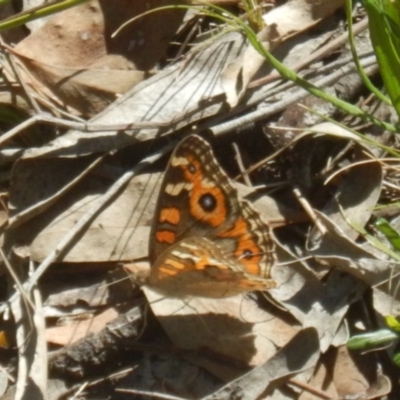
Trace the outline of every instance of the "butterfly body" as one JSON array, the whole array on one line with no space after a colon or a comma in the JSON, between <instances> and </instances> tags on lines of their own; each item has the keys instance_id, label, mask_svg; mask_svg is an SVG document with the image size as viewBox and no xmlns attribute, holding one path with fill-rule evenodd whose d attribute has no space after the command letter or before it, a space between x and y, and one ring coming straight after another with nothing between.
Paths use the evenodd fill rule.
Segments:
<instances>
[{"instance_id":1,"label":"butterfly body","mask_svg":"<svg viewBox=\"0 0 400 400\"><path fill-rule=\"evenodd\" d=\"M237 192L214 157L210 145L197 135L190 135L179 144L171 156L160 191L150 238L150 260L152 264L149 281L149 285L157 291L173 297L198 296L216 298L227 297L248 291L269 289L275 286L275 282L270 278L270 271L275 259L275 250L269 227L247 201L239 200Z\"/></svg>"}]
</instances>

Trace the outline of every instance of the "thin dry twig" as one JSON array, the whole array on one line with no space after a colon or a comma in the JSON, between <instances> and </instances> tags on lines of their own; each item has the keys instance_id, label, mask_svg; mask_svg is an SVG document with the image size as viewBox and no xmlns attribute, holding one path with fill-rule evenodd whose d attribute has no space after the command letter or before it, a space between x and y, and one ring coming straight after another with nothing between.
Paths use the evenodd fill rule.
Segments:
<instances>
[{"instance_id":1,"label":"thin dry twig","mask_svg":"<svg viewBox=\"0 0 400 400\"><path fill-rule=\"evenodd\" d=\"M185 398L179 397L162 393L157 393L153 391L146 391L135 389L118 389L117 387L116 392L123 393L128 393L134 395L136 394L139 395L166 400L188 400Z\"/></svg>"},{"instance_id":2,"label":"thin dry twig","mask_svg":"<svg viewBox=\"0 0 400 400\"><path fill-rule=\"evenodd\" d=\"M310 219L315 223L315 225L321 234L321 235L325 235L327 232L327 230L318 217L309 203L306 199L302 194L299 188L295 187L293 189L293 193L303 208L305 212L309 215Z\"/></svg>"},{"instance_id":3,"label":"thin dry twig","mask_svg":"<svg viewBox=\"0 0 400 400\"><path fill-rule=\"evenodd\" d=\"M33 400L38 399L43 399L46 393L47 377L47 349L44 331L45 331L44 317L42 311L42 304L40 292L34 286L32 292L32 297L34 304L34 308L26 307L25 297L19 297L18 301L13 302L11 305L17 328L16 340L19 351L18 364L18 374L16 384L15 400L28 398ZM32 394L32 386L36 389Z\"/></svg>"},{"instance_id":4,"label":"thin dry twig","mask_svg":"<svg viewBox=\"0 0 400 400\"><path fill-rule=\"evenodd\" d=\"M246 185L250 187L252 186L252 182L251 181L248 173L247 173L245 168L243 162L239 149L236 143L232 143L232 146L234 150L235 154L235 158L242 176Z\"/></svg>"},{"instance_id":5,"label":"thin dry twig","mask_svg":"<svg viewBox=\"0 0 400 400\"><path fill-rule=\"evenodd\" d=\"M167 122L156 122L147 121L131 123L117 124L96 124L95 122L77 121L72 121L55 117L43 112L39 112L39 113L31 117L4 134L0 138L0 146L10 140L23 130L37 123L46 123L53 124L60 127L78 130L82 132L98 132L123 131L137 129L154 129L164 127L168 127L180 121L184 118L183 114Z\"/></svg>"},{"instance_id":6,"label":"thin dry twig","mask_svg":"<svg viewBox=\"0 0 400 400\"><path fill-rule=\"evenodd\" d=\"M18 289L25 300L27 305L28 303L32 310L34 309L34 305L29 297L15 272L8 259L5 255L3 250L0 246L0 257L2 260L7 270Z\"/></svg>"},{"instance_id":7,"label":"thin dry twig","mask_svg":"<svg viewBox=\"0 0 400 400\"><path fill-rule=\"evenodd\" d=\"M0 46L8 50L4 52L5 55L15 77L16 81L18 81L25 93L30 102L32 107L36 112L36 113L40 113L40 108L35 100L31 94L31 92L28 88L25 82L21 77L17 66L14 61L13 57L10 55L14 53L13 52L9 50L12 48L7 45L0 39Z\"/></svg>"},{"instance_id":8,"label":"thin dry twig","mask_svg":"<svg viewBox=\"0 0 400 400\"><path fill-rule=\"evenodd\" d=\"M292 379L287 383L298 387L312 394L317 396L322 399L327 400L333 400L334 398L325 392L317 389L303 382L296 379Z\"/></svg>"}]
</instances>

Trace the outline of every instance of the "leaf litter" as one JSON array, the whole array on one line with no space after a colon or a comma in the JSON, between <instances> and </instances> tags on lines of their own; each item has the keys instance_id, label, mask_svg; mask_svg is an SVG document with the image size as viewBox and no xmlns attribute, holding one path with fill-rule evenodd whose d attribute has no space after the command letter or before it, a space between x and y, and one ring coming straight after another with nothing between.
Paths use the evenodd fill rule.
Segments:
<instances>
[{"instance_id":1,"label":"leaf litter","mask_svg":"<svg viewBox=\"0 0 400 400\"><path fill-rule=\"evenodd\" d=\"M360 355L345 348L348 337L362 326L373 329L398 307L396 290L398 263L367 243L357 227L368 228L382 194L384 171L380 158L385 152L353 134L322 122L329 117L358 128L360 120L348 120L333 107L290 84L283 85L276 77L268 83L269 66L261 61L241 33L221 31L202 45L200 32L216 25L203 13L186 14L181 10L159 11L127 25L113 43L110 34L125 21L145 11L145 4L114 2L112 11L102 2L91 1L56 15L22 39L8 55L16 64L6 64L7 79L21 86L33 105L29 112L49 113L80 122L90 116L87 126L109 126L96 131L61 128L26 141L26 132L17 133L0 148L0 159L7 173L2 180L8 193L4 205L9 224L2 232L3 246L34 305L33 309L17 294L4 294L2 300L10 300L12 319L3 305L3 333L16 339L8 353L20 349L17 365L10 356L1 363L18 382L8 390L19 400L37 386L38 395L57 400L75 394L88 399L107 393L114 399L125 398L125 391L143 396L158 392L187 398L300 399L347 397L377 398L397 389L384 352ZM233 142L239 145L241 162L248 168L267 158L249 177L256 185L265 184L248 195L275 229L278 262L271 272L280 285L265 296L254 294L224 299L188 299L162 298L126 279L122 264L147 261L150 229L165 159L159 159L181 137L194 131L209 137L218 159L231 177L244 172L234 161ZM288 2L263 16L269 25L274 24L273 52L288 67L321 48L336 35L343 34L343 15L334 11L343 5L342 1L314 5L301 0ZM346 99L360 99L361 81L351 70L329 71L330 64L348 64L349 50L342 44L334 58L331 49L307 66L300 72L315 82L325 78L331 91ZM198 36L198 44L172 63L165 55L175 54L173 42L184 41L189 31ZM382 139L382 145L393 146L393 138L374 126L369 139ZM362 55L373 51L365 30L357 38ZM40 266L30 277L26 273L29 262ZM147 5L152 8L174 3L154 0ZM376 104L365 105L385 114L389 112ZM291 12L303 18L286 18ZM213 138L208 133L226 132ZM125 124L129 129L112 129ZM298 129L312 131L302 135ZM15 329L20 320L26 324Z\"/></svg>"}]
</instances>

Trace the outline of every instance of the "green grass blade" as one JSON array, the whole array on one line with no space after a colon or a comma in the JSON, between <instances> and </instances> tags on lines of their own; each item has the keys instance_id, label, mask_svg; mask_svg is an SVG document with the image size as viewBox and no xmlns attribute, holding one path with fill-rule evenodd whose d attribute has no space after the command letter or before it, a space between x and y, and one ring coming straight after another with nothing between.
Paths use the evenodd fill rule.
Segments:
<instances>
[{"instance_id":1,"label":"green grass blade","mask_svg":"<svg viewBox=\"0 0 400 400\"><path fill-rule=\"evenodd\" d=\"M37 8L27 10L16 15L6 19L0 22L0 31L17 27L25 24L28 22L50 15L64 10L75 6L87 1L89 0L65 0L63 1L59 1L44 5Z\"/></svg>"},{"instance_id":2,"label":"green grass blade","mask_svg":"<svg viewBox=\"0 0 400 400\"><path fill-rule=\"evenodd\" d=\"M391 106L392 104L391 100L386 96L377 88L373 84L365 72L360 63L357 54L355 40L353 33L352 12L353 0L346 0L346 6L347 20L349 36L349 42L354 64L355 64L358 72L364 84L367 88L369 90L379 99L387 104Z\"/></svg>"},{"instance_id":3,"label":"green grass blade","mask_svg":"<svg viewBox=\"0 0 400 400\"><path fill-rule=\"evenodd\" d=\"M374 225L380 232L384 234L387 240L388 240L395 250L400 252L400 235L389 223L386 219L382 218L379 218Z\"/></svg>"},{"instance_id":4,"label":"green grass blade","mask_svg":"<svg viewBox=\"0 0 400 400\"><path fill-rule=\"evenodd\" d=\"M370 34L384 84L387 91L399 117L400 115L400 17L398 0L393 1L389 0L365 0L364 4L368 14Z\"/></svg>"}]
</instances>

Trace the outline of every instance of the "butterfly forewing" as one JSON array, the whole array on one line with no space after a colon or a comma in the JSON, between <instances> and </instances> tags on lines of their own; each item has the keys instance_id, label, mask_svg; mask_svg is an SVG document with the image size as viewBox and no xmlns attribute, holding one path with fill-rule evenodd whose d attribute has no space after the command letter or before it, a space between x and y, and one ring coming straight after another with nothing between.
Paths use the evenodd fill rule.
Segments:
<instances>
[{"instance_id":1,"label":"butterfly forewing","mask_svg":"<svg viewBox=\"0 0 400 400\"><path fill-rule=\"evenodd\" d=\"M240 207L236 190L231 185L228 178L214 157L210 145L201 138L195 135L191 135L182 141L172 154L163 179L157 204L154 222L151 233L150 248L150 259L153 263L159 256L173 244L185 238L192 237L213 237L218 229L228 224L239 212Z\"/></svg>"}]
</instances>

